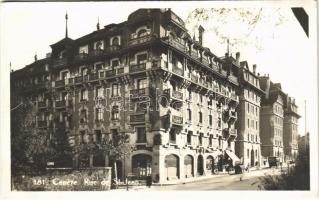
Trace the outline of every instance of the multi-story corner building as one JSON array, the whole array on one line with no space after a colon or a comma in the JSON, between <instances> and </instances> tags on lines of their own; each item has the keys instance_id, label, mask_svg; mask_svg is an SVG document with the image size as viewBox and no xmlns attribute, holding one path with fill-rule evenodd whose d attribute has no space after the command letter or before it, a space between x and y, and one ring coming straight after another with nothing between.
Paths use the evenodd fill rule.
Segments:
<instances>
[{"instance_id":1,"label":"multi-story corner building","mask_svg":"<svg viewBox=\"0 0 319 200\"><path fill-rule=\"evenodd\" d=\"M66 33L66 37L60 41L51 45L52 51L45 59L37 60L32 64L20 70L13 72L11 76L12 94L18 96L19 101L28 99L34 101L37 115L35 120L37 129L47 131L53 139L67 138L70 145L74 147L84 144L98 144L105 138L112 138L119 133L129 135L130 144L134 147L131 153L116 161L118 177L123 180L126 175L132 173L140 177L151 175L154 181L162 183L174 179L181 179L211 174L216 169L222 170L225 163L238 161L235 151L234 141L237 136L235 124L238 115L236 111L239 101L237 94L239 67L227 63L213 54L208 48L202 46L204 28L199 28L199 40L192 39L186 30L184 22L175 13L168 9L140 9L129 15L127 21L117 24L110 24L101 29L97 25L97 30L76 40L70 39ZM75 167L108 166L110 161L107 155L100 152L85 154L75 150L73 157L68 160Z\"/></svg>"},{"instance_id":2,"label":"multi-story corner building","mask_svg":"<svg viewBox=\"0 0 319 200\"><path fill-rule=\"evenodd\" d=\"M286 95L284 100L284 129L283 138L284 148L285 160L288 161L290 160L295 161L296 158L298 154L298 120L300 116L297 111L298 106L295 103L295 99Z\"/></svg>"},{"instance_id":3,"label":"multi-story corner building","mask_svg":"<svg viewBox=\"0 0 319 200\"><path fill-rule=\"evenodd\" d=\"M269 76L260 77L260 86L265 92L265 97L261 101L260 124L261 152L263 157L267 157L272 156L278 157L281 162L285 161L284 160L284 154L283 145L284 147L283 138L283 132L284 110L284 100L286 94L282 91L280 83L274 83L270 80Z\"/></svg>"},{"instance_id":4,"label":"multi-story corner building","mask_svg":"<svg viewBox=\"0 0 319 200\"><path fill-rule=\"evenodd\" d=\"M261 162L261 150L260 127L260 107L261 99L264 93L261 89L259 83L259 74L256 73L256 65L253 65L253 71L250 70L247 61L242 61L244 62L240 62L240 67L239 79L240 87L238 113L238 118L237 125L238 135L236 139L235 150L237 156L241 158L243 165L252 167L255 166L260 166ZM238 64L240 56L237 52L236 56Z\"/></svg>"}]
</instances>

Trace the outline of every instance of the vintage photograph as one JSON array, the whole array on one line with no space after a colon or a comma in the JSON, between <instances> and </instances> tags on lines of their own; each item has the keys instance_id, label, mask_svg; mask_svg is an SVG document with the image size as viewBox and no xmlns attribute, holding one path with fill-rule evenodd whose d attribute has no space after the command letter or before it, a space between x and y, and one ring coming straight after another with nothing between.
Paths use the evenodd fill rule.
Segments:
<instances>
[{"instance_id":1,"label":"vintage photograph","mask_svg":"<svg viewBox=\"0 0 319 200\"><path fill-rule=\"evenodd\" d=\"M154 3L144 7L140 4L133 4L101 2L27 3L6 3L2 5L1 46L2 68L9 69L10 125L10 191L205 191L232 190L310 191L310 137L317 134L317 69L316 62L317 46L313 39L318 37L312 22L317 22L316 3L310 0L298 5L282 4L267 5L255 3L239 5L230 3L202 6L187 3L168 6Z\"/></svg>"}]
</instances>

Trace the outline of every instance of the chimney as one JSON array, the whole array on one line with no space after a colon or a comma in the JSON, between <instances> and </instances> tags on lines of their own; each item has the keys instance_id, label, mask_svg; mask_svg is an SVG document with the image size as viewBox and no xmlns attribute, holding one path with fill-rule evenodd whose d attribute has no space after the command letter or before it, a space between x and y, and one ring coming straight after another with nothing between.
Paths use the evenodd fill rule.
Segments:
<instances>
[{"instance_id":1,"label":"chimney","mask_svg":"<svg viewBox=\"0 0 319 200\"><path fill-rule=\"evenodd\" d=\"M229 57L229 53L225 53L225 57L228 58Z\"/></svg>"},{"instance_id":2,"label":"chimney","mask_svg":"<svg viewBox=\"0 0 319 200\"><path fill-rule=\"evenodd\" d=\"M236 55L236 64L239 65L240 63L240 52L237 52Z\"/></svg>"},{"instance_id":3,"label":"chimney","mask_svg":"<svg viewBox=\"0 0 319 200\"><path fill-rule=\"evenodd\" d=\"M37 60L37 54L35 54L34 59L36 62Z\"/></svg>"},{"instance_id":4,"label":"chimney","mask_svg":"<svg viewBox=\"0 0 319 200\"><path fill-rule=\"evenodd\" d=\"M256 74L256 70L257 66L255 63L253 66L253 73Z\"/></svg>"},{"instance_id":5,"label":"chimney","mask_svg":"<svg viewBox=\"0 0 319 200\"><path fill-rule=\"evenodd\" d=\"M203 34L205 30L201 25L200 25L198 29L199 35L199 42L202 47L203 45Z\"/></svg>"}]
</instances>

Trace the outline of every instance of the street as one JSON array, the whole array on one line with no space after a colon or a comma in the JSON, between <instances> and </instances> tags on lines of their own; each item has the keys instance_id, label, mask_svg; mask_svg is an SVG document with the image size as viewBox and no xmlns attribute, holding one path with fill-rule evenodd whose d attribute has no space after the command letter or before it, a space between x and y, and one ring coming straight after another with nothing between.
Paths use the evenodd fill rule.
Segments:
<instances>
[{"instance_id":1,"label":"street","mask_svg":"<svg viewBox=\"0 0 319 200\"><path fill-rule=\"evenodd\" d=\"M167 191L178 190L182 191L189 190L205 191L214 190L259 190L258 186L260 183L259 177L265 176L266 174L279 175L281 170L272 168L272 169L267 168L269 169L257 170L242 174L230 175L208 178L203 180L199 180L194 182L184 183L175 185L153 186L150 188L145 188L145 187L137 189L137 187L129 190L138 190L159 191Z\"/></svg>"}]
</instances>

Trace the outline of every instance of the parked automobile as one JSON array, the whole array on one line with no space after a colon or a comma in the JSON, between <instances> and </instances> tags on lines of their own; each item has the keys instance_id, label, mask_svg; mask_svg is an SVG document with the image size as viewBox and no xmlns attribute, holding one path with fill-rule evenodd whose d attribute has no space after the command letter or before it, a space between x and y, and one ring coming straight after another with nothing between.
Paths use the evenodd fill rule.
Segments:
<instances>
[{"instance_id":1,"label":"parked automobile","mask_svg":"<svg viewBox=\"0 0 319 200\"><path fill-rule=\"evenodd\" d=\"M278 157L268 157L269 168L270 167L275 166L275 167L279 166L280 161Z\"/></svg>"}]
</instances>

